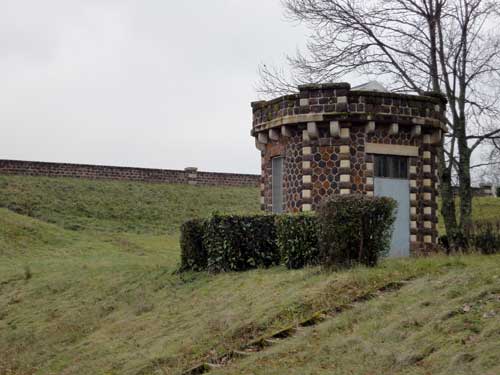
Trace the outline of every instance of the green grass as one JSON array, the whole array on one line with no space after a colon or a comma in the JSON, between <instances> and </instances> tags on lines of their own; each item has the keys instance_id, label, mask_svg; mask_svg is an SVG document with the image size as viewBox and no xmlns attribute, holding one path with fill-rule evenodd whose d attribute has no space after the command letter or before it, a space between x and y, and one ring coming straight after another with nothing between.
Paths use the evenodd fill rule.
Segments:
<instances>
[{"instance_id":1,"label":"green grass","mask_svg":"<svg viewBox=\"0 0 500 375\"><path fill-rule=\"evenodd\" d=\"M259 212L259 192L257 188L202 187L186 185L150 184L145 183L81 180L77 179L10 176L0 176L0 207L4 207L20 214L25 215L72 230L84 230L162 234L175 232L184 221L190 218L207 216L214 210L230 213L238 213Z\"/></svg>"},{"instance_id":2,"label":"green grass","mask_svg":"<svg viewBox=\"0 0 500 375\"><path fill-rule=\"evenodd\" d=\"M213 372L213 374L288 374L292 375L321 374L434 374L468 375L472 374L493 375L500 373L500 265L497 258L487 262L481 257L467 256L451 265L447 272L420 277L400 290L357 305L352 309L302 332L296 336L249 358L234 363L223 370Z\"/></svg>"},{"instance_id":3,"label":"green grass","mask_svg":"<svg viewBox=\"0 0 500 375\"><path fill-rule=\"evenodd\" d=\"M498 362L498 353L487 348L498 342L499 318L483 318L483 313L492 310L499 312L498 299L489 300L491 294L499 294L500 256L474 256L389 260L372 269L359 268L330 274L318 268L290 271L282 267L247 272L210 275L203 273L175 274L179 259L177 225L187 218L208 215L212 209L233 212L256 212L258 207L258 189L227 189L130 183L0 176L0 216L0 374L18 375L33 374L173 374L252 339L295 323L318 310L343 305L390 282L410 278L416 278L399 293L361 304L349 313L318 326L317 335L299 337L258 356L258 360L235 363L223 373L375 373L389 373L388 364L425 351L426 337L438 348L428 357L441 353L447 364L458 363L455 367L428 367L454 375L464 353L472 353L470 374L488 374ZM443 323L438 319L445 311L454 311L464 303L473 305L473 314L455 314ZM400 326L409 331L415 319L420 322L419 334L409 341L396 335ZM387 355L376 359L368 347L372 342ZM397 373L420 374L417 361L406 373L399 369ZM459 340L469 337L471 329L475 332L465 348ZM338 362L339 350L347 352L346 361ZM340 372L332 372L332 363L336 365ZM372 362L373 367L363 372Z\"/></svg>"},{"instance_id":4,"label":"green grass","mask_svg":"<svg viewBox=\"0 0 500 375\"><path fill-rule=\"evenodd\" d=\"M500 219L500 197L473 197L473 212L472 217L474 221L487 221L498 222ZM438 226L438 230L441 235L445 233L444 223L440 212L438 213L439 219ZM457 198L456 203L457 216L459 212L459 201ZM439 199L439 208L442 202Z\"/></svg>"}]
</instances>

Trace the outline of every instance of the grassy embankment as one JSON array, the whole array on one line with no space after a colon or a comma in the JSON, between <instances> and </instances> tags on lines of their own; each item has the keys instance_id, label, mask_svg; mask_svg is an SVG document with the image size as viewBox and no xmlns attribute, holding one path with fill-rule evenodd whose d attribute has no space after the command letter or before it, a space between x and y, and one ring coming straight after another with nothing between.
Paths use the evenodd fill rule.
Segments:
<instances>
[{"instance_id":1,"label":"grassy embankment","mask_svg":"<svg viewBox=\"0 0 500 375\"><path fill-rule=\"evenodd\" d=\"M499 353L494 347L500 340L500 256L439 257L423 259L390 260L373 269L358 268L350 271L327 274L316 268L288 272L283 267L213 276L202 273L180 275L173 273L179 261L177 234L179 223L190 217L207 215L214 209L230 212L253 212L259 210L257 189L228 189L133 183L15 177L0 177L0 247L0 374L174 374L219 352L236 347L249 339L291 324L319 309L333 308L393 281L416 278L401 290L358 305L353 309L255 357L233 364L220 373L340 373L448 374L463 373L498 374Z\"/></svg>"}]
</instances>

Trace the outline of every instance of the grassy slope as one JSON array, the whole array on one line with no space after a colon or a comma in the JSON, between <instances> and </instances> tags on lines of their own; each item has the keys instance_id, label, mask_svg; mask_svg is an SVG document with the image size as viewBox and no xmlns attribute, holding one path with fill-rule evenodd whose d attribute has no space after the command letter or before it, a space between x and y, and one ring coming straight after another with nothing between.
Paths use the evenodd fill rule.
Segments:
<instances>
[{"instance_id":1,"label":"grassy slope","mask_svg":"<svg viewBox=\"0 0 500 375\"><path fill-rule=\"evenodd\" d=\"M493 375L500 374L500 266L498 257L487 262L481 257L469 257L461 260L446 272L417 279L398 291L355 306L353 310L342 313L280 344L241 362L237 362L214 374L301 374L415 374L441 374L466 375L472 374Z\"/></svg>"},{"instance_id":2,"label":"grassy slope","mask_svg":"<svg viewBox=\"0 0 500 375\"><path fill-rule=\"evenodd\" d=\"M487 221L498 222L500 219L500 198L496 197L474 197L473 200L473 220L478 221ZM444 224L442 216L439 211L438 216L439 214L438 230L441 234L445 232ZM456 203L456 208L457 216L459 213L459 201L457 198ZM441 204L441 201L438 202Z\"/></svg>"},{"instance_id":3,"label":"grassy slope","mask_svg":"<svg viewBox=\"0 0 500 375\"><path fill-rule=\"evenodd\" d=\"M500 274L500 257L479 257L391 260L374 269L356 269L352 271L326 274L315 268L290 272L280 267L237 274L231 273L215 276L200 274L177 275L173 273L178 261L177 227L185 218L206 214L215 207L223 211L240 212L257 210L257 189L225 189L52 179L37 179L22 177L0 177L0 206L8 207L33 218L0 208L0 374L134 374L175 373L217 352L237 346L249 338L283 327L319 309L349 302L356 296L375 289L391 281L412 277L425 277L414 282L426 285L425 279L438 280L465 275L483 269L492 277ZM258 362L251 370L235 367L234 372L245 373L263 371ZM451 300L439 308L454 308ZM492 279L491 285L498 288L498 279ZM488 340L497 340L496 336L490 335Z\"/></svg>"},{"instance_id":4,"label":"grassy slope","mask_svg":"<svg viewBox=\"0 0 500 375\"><path fill-rule=\"evenodd\" d=\"M55 224L66 229L163 234L175 232L182 223L189 218L206 216L215 210L231 213L259 212L258 189L252 188L199 187L184 185L151 184L126 182L44 178L38 177L0 176L0 207L5 207L15 212Z\"/></svg>"}]
</instances>

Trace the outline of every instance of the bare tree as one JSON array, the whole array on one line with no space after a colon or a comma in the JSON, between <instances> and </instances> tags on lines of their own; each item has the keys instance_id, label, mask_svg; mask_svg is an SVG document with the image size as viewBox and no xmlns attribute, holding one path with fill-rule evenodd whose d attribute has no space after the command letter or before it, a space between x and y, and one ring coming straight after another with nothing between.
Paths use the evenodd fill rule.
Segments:
<instances>
[{"instance_id":1,"label":"bare tree","mask_svg":"<svg viewBox=\"0 0 500 375\"><path fill-rule=\"evenodd\" d=\"M491 26L500 20L499 13L500 6L496 1L477 0L283 0L287 15L291 20L303 22L311 31L308 40L306 52L287 57L293 79L285 75L285 70L264 65L260 67L260 80L259 91L265 95L288 94L295 85L304 81L313 82L336 81L351 73L382 78L392 91L423 93L432 91L444 94L449 102L447 120L450 131L439 153L439 169L443 216L447 233L454 233L459 229L465 232L471 220L472 199L470 163L472 153L483 141L494 139L500 135L500 126L484 126L500 118L498 89L500 85L500 36ZM455 170L458 177L460 197L460 219L457 225L451 182Z\"/></svg>"},{"instance_id":2,"label":"bare tree","mask_svg":"<svg viewBox=\"0 0 500 375\"><path fill-rule=\"evenodd\" d=\"M488 141L488 145L487 150L483 151L484 155L481 162L471 166L471 170L476 171L476 174L482 182L489 183L493 184L496 187L500 187L500 138L496 138Z\"/></svg>"}]
</instances>

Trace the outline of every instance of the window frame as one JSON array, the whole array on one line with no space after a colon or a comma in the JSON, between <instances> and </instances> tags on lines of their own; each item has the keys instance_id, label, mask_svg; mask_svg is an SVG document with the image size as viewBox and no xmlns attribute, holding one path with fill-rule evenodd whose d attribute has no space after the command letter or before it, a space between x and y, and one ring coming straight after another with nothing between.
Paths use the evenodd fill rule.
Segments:
<instances>
[{"instance_id":1,"label":"window frame","mask_svg":"<svg viewBox=\"0 0 500 375\"><path fill-rule=\"evenodd\" d=\"M374 154L374 177L384 178L405 179L409 179L409 157L405 156L385 154Z\"/></svg>"}]
</instances>

